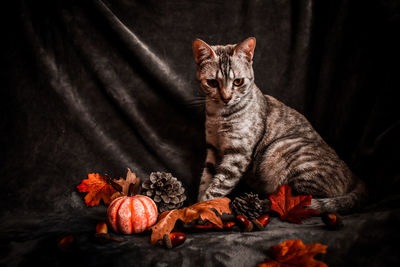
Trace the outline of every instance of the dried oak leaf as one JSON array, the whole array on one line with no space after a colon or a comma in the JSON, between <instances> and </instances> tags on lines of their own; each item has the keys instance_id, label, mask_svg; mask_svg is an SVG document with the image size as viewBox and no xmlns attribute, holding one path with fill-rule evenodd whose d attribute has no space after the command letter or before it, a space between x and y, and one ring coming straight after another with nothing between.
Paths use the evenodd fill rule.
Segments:
<instances>
[{"instance_id":1,"label":"dried oak leaf","mask_svg":"<svg viewBox=\"0 0 400 267\"><path fill-rule=\"evenodd\" d=\"M106 177L102 176L97 173L88 174L88 179L84 179L77 187L80 192L88 192L84 199L87 206L94 206L99 205L101 198L105 204L109 204L111 201L111 197L116 191L110 183L108 183Z\"/></svg>"},{"instance_id":2,"label":"dried oak leaf","mask_svg":"<svg viewBox=\"0 0 400 267\"><path fill-rule=\"evenodd\" d=\"M314 214L320 214L316 210L304 208L311 204L312 195L302 196L292 196L290 185L286 184L280 187L278 191L275 195L270 195L271 204L270 209L275 211L279 213L281 220L290 222L300 224L302 223L301 218L310 218Z\"/></svg>"},{"instance_id":3,"label":"dried oak leaf","mask_svg":"<svg viewBox=\"0 0 400 267\"><path fill-rule=\"evenodd\" d=\"M129 169L131 168L127 168L127 172L126 177L125 179L121 178L115 181L115 183L119 184L122 188L121 192L117 192L115 193L111 196L111 200L113 200L123 195L127 195L128 193L129 187L131 183L135 185L135 191L133 192L137 192L140 185L140 178L136 176L136 174Z\"/></svg>"},{"instance_id":4,"label":"dried oak leaf","mask_svg":"<svg viewBox=\"0 0 400 267\"><path fill-rule=\"evenodd\" d=\"M267 258L264 262L258 265L258 267L287 267L291 266L318 267L323 267L327 266L325 263L314 259L314 256L320 253L326 253L327 246L319 243L305 245L301 240L287 240L280 244L271 247L270 250L271 258Z\"/></svg>"},{"instance_id":5,"label":"dried oak leaf","mask_svg":"<svg viewBox=\"0 0 400 267\"><path fill-rule=\"evenodd\" d=\"M231 212L229 206L230 198L218 198L211 200L200 202L188 207L180 209L168 211L163 212L159 217L158 222L152 227L151 242L153 244L162 239L165 234L169 234L172 230L174 228L175 224L178 219L182 220L184 223L188 223L199 218L203 220L207 220L220 228L223 228L223 223L220 217L217 216L215 212L210 209L215 209L216 212L222 215L224 213L230 214Z\"/></svg>"}]
</instances>

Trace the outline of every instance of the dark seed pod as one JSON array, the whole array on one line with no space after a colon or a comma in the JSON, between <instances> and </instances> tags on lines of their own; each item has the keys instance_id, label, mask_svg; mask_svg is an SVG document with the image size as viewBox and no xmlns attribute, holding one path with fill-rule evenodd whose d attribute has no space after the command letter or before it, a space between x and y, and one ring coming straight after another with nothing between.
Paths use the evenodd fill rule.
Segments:
<instances>
[{"instance_id":1,"label":"dark seed pod","mask_svg":"<svg viewBox=\"0 0 400 267\"><path fill-rule=\"evenodd\" d=\"M243 215L239 215L235 217L238 223L245 232L251 232L253 229L253 223L249 220Z\"/></svg>"},{"instance_id":2,"label":"dark seed pod","mask_svg":"<svg viewBox=\"0 0 400 267\"><path fill-rule=\"evenodd\" d=\"M169 249L180 245L184 243L186 239L186 235L184 233L180 232L172 232L174 233L166 234L164 235L162 243L165 247L169 248Z\"/></svg>"},{"instance_id":3,"label":"dark seed pod","mask_svg":"<svg viewBox=\"0 0 400 267\"><path fill-rule=\"evenodd\" d=\"M269 223L270 219L270 215L268 214L264 214L253 220L252 221L253 224L257 230L263 231L268 223Z\"/></svg>"},{"instance_id":4,"label":"dark seed pod","mask_svg":"<svg viewBox=\"0 0 400 267\"><path fill-rule=\"evenodd\" d=\"M186 235L184 233L180 232L172 232L174 233L170 233L169 236L171 240L172 246L175 247L180 245L184 243L186 239Z\"/></svg>"},{"instance_id":5,"label":"dark seed pod","mask_svg":"<svg viewBox=\"0 0 400 267\"><path fill-rule=\"evenodd\" d=\"M262 225L265 229L266 225L270 222L270 215L268 214L264 214L257 218L257 219Z\"/></svg>"},{"instance_id":6,"label":"dark seed pod","mask_svg":"<svg viewBox=\"0 0 400 267\"><path fill-rule=\"evenodd\" d=\"M99 222L96 226L96 233L101 234L107 234L108 232L108 228L106 223L104 222Z\"/></svg>"},{"instance_id":7,"label":"dark seed pod","mask_svg":"<svg viewBox=\"0 0 400 267\"><path fill-rule=\"evenodd\" d=\"M259 219L254 219L250 221L253 223L255 229L260 230L258 231L262 231L264 230L264 226L257 220Z\"/></svg>"},{"instance_id":8,"label":"dark seed pod","mask_svg":"<svg viewBox=\"0 0 400 267\"><path fill-rule=\"evenodd\" d=\"M71 247L75 241L75 237L72 235L67 235L60 239L57 244L59 249L64 252L67 252Z\"/></svg>"},{"instance_id":9,"label":"dark seed pod","mask_svg":"<svg viewBox=\"0 0 400 267\"><path fill-rule=\"evenodd\" d=\"M323 212L321 216L322 221L324 222L328 229L333 230L337 230L343 227L344 225L340 216L334 213L327 212Z\"/></svg>"}]
</instances>

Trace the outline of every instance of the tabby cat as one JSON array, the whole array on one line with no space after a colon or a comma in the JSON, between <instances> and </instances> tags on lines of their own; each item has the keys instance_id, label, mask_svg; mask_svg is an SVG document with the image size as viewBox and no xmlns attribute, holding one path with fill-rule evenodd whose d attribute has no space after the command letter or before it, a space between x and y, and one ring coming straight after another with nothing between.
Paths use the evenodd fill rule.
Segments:
<instances>
[{"instance_id":1,"label":"tabby cat","mask_svg":"<svg viewBox=\"0 0 400 267\"><path fill-rule=\"evenodd\" d=\"M365 184L353 174L332 148L328 146L303 115L268 95L264 95L254 82L252 63L256 42L255 38L249 38L236 45L220 45L210 46L197 38L193 43L194 58L197 64L197 76L200 86L205 95L207 157L200 183L198 200L202 201L225 196L236 186L246 172L251 174L247 182L254 191L263 195L275 194L281 184L289 184L295 193L303 195L311 194L313 198L310 207L317 210L344 213L349 212L359 205L366 195Z\"/></svg>"}]
</instances>

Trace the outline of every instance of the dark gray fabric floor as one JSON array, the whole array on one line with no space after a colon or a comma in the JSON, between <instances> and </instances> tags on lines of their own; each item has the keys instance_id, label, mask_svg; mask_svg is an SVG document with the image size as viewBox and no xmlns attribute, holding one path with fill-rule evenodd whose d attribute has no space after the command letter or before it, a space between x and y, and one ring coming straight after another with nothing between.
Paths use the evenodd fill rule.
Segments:
<instances>
[{"instance_id":1,"label":"dark gray fabric floor","mask_svg":"<svg viewBox=\"0 0 400 267\"><path fill-rule=\"evenodd\" d=\"M318 243L328 245L327 254L320 254L316 258L325 262L330 266L397 266L400 260L400 233L398 229L400 224L400 209L392 207L399 200L391 199L384 203L368 207L366 211L342 217L345 225L342 229L336 231L328 230L318 216L305 220L301 225L282 222L277 217L273 217L265 230L261 232L212 232L208 231L200 232L188 232L186 242L180 246L170 250L150 244L150 232L128 236L112 234L114 236L122 238L124 242L115 242L104 244L99 244L93 236L96 223L105 219L105 207L86 208L79 214L61 214L44 217L26 217L22 215L1 220L1 257L0 264L4 266L158 266L228 266L256 266L265 259L267 250L272 246L289 239L301 239L305 244ZM62 251L57 247L57 243L60 238L72 234L76 240L67 252Z\"/></svg>"},{"instance_id":2,"label":"dark gray fabric floor","mask_svg":"<svg viewBox=\"0 0 400 267\"><path fill-rule=\"evenodd\" d=\"M400 60L400 6L398 0L358 1L333 0L277 1L238 0L232 1L197 1L175 0L162 1L108 0L18 0L2 2L0 12L1 51L0 131L0 266L173 266L254 266L261 261L269 247L287 239L300 238L306 243L319 242L328 245L328 253L319 257L331 266L399 266L399 216L400 160L400 133L398 93L400 86L399 64ZM84 195L77 192L76 186L91 173L107 174L117 178L125 175L127 166L145 180L153 170L170 172L183 182L188 197L187 206L195 202L206 151L204 128L204 96L198 88L191 43L197 37L211 44L238 43L251 35L257 38L253 64L256 83L261 90L303 113L324 139L368 186L372 203L378 203L361 213L345 216L345 228L336 232L325 231L316 217L301 225L283 223L275 218L264 233L189 233L187 243L171 251L149 245L149 235L125 236L124 242L104 245L97 244L92 238L95 224L105 216L105 207L86 208L83 199ZM58 238L71 234L76 237L76 246L68 254L58 250L56 245Z\"/></svg>"}]
</instances>

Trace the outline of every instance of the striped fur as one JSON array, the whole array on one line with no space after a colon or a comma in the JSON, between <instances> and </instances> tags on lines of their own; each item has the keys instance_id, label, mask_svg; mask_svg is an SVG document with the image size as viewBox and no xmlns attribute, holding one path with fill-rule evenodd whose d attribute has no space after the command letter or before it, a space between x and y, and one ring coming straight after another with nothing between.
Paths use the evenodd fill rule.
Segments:
<instances>
[{"instance_id":1,"label":"striped fur","mask_svg":"<svg viewBox=\"0 0 400 267\"><path fill-rule=\"evenodd\" d=\"M237 45L210 46L200 40L193 41L193 50L198 68L197 75L200 87L206 96L206 130L207 154L204 168L200 183L198 199L200 201L225 196L235 187L246 172L251 172L251 178L247 182L255 191L263 195L274 194L280 185L288 183L297 194L313 194L311 207L320 211L347 213L357 207L366 196L366 190L363 182L351 173L348 167L324 141L304 116L270 96L264 95L255 84L252 66L255 44L255 38L249 38ZM242 85L240 79L244 79Z\"/></svg>"}]
</instances>

